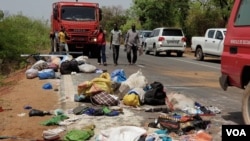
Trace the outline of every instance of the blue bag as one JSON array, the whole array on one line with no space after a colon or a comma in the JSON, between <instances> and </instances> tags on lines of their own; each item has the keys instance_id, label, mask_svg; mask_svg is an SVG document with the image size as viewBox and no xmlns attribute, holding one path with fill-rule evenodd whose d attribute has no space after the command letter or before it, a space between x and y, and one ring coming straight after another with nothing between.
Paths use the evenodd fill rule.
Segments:
<instances>
[{"instance_id":1,"label":"blue bag","mask_svg":"<svg viewBox=\"0 0 250 141\"><path fill-rule=\"evenodd\" d=\"M39 79L51 79L55 78L55 71L52 69L45 69L43 70L38 72L38 75Z\"/></svg>"},{"instance_id":2,"label":"blue bag","mask_svg":"<svg viewBox=\"0 0 250 141\"><path fill-rule=\"evenodd\" d=\"M111 74L111 80L114 82L118 82L119 83L124 81L127 80L125 73L123 69L118 69L114 70Z\"/></svg>"}]
</instances>

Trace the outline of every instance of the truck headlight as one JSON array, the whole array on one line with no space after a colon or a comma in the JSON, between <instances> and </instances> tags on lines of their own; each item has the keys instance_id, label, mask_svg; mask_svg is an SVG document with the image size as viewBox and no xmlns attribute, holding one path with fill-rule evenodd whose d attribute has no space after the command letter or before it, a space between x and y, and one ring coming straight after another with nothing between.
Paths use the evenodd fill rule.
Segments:
<instances>
[{"instance_id":1,"label":"truck headlight","mask_svg":"<svg viewBox=\"0 0 250 141\"><path fill-rule=\"evenodd\" d=\"M97 42L97 38L91 38L92 43L93 42Z\"/></svg>"}]
</instances>

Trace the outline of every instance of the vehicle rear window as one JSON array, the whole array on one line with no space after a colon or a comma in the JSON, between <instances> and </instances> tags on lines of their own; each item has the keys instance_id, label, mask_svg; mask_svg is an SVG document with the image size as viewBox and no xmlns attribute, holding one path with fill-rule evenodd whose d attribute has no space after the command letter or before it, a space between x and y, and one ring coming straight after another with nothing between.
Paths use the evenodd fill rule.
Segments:
<instances>
[{"instance_id":1,"label":"vehicle rear window","mask_svg":"<svg viewBox=\"0 0 250 141\"><path fill-rule=\"evenodd\" d=\"M164 29L162 33L162 36L183 36L182 31L178 29Z\"/></svg>"},{"instance_id":2,"label":"vehicle rear window","mask_svg":"<svg viewBox=\"0 0 250 141\"><path fill-rule=\"evenodd\" d=\"M149 37L151 33L152 32L145 32L144 35L144 37Z\"/></svg>"},{"instance_id":3,"label":"vehicle rear window","mask_svg":"<svg viewBox=\"0 0 250 141\"><path fill-rule=\"evenodd\" d=\"M250 4L250 0L241 0L241 3L238 10L235 20L235 26L248 26L250 25L249 10Z\"/></svg>"}]
</instances>

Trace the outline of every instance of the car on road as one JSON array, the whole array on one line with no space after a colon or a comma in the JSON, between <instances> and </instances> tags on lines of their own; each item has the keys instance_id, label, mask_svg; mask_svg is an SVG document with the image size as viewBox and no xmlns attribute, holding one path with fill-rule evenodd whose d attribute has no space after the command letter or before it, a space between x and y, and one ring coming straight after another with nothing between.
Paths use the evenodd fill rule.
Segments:
<instances>
[{"instance_id":1,"label":"car on road","mask_svg":"<svg viewBox=\"0 0 250 141\"><path fill-rule=\"evenodd\" d=\"M148 54L151 52L153 52L155 56L157 56L162 52L166 52L166 56L170 56L172 52L174 52L176 53L178 57L182 57L186 47L186 38L182 29L181 28L165 27L158 27L160 28L155 28L150 35L151 36L147 38L144 44L145 49L145 53Z\"/></svg>"},{"instance_id":2,"label":"car on road","mask_svg":"<svg viewBox=\"0 0 250 141\"><path fill-rule=\"evenodd\" d=\"M145 41L150 35L152 31L153 30L140 30L139 33L140 46L143 47L144 47L144 45ZM144 49L145 49L146 48L144 48Z\"/></svg>"},{"instance_id":3,"label":"car on road","mask_svg":"<svg viewBox=\"0 0 250 141\"><path fill-rule=\"evenodd\" d=\"M160 28L155 28L150 35L151 36L147 38L144 44L145 52L146 54L150 54L148 53L153 52L155 56L157 56L162 52L166 52L166 56L170 56L172 52L174 52L176 53L178 57L182 57L186 47L186 38L184 33L182 29L181 28L167 27L158 27Z\"/></svg>"}]
</instances>

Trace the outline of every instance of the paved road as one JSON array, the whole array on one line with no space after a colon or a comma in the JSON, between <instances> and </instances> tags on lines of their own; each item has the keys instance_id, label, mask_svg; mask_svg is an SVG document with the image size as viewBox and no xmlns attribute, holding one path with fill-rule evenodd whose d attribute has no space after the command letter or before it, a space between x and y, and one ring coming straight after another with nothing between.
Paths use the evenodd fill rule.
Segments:
<instances>
[{"instance_id":1,"label":"paved road","mask_svg":"<svg viewBox=\"0 0 250 141\"><path fill-rule=\"evenodd\" d=\"M146 55L139 56L136 65L128 65L125 54L122 49L120 52L120 56L117 67L113 65L112 57L112 53L107 47L107 58L108 66L99 66L96 59L89 59L90 63L97 66L100 69L104 69L111 73L114 69L124 69L127 77L141 69L144 75L145 75L149 82L158 81L163 83L168 93L175 92L181 93L205 106L212 105L219 108L222 112L214 117L210 118L213 124L211 132L216 140L220 140L220 135L221 125L226 124L243 124L241 113L241 106L242 90L235 88L229 88L229 90L225 92L220 88L218 80L220 75L220 61L217 59L206 59L206 61L196 61L192 54L186 54L182 57L176 57L174 53L169 57L165 56L165 54L160 54L160 56ZM65 109L74 107L83 104L79 103L73 102L73 97L72 95L77 93L77 85L83 81L90 80L100 75L101 74L94 74L80 73L82 74L70 75L66 75L62 76L61 83L60 93L62 97L61 101L68 101L66 102L61 102L61 106ZM123 124L143 124L145 120L150 115L145 115L145 113L138 110L131 110L127 109L128 115L133 122L128 122L125 117L118 120L119 122L123 121ZM105 123L111 123L106 126L115 124L112 122L107 122ZM95 122L101 121L98 118Z\"/></svg>"}]
</instances>

